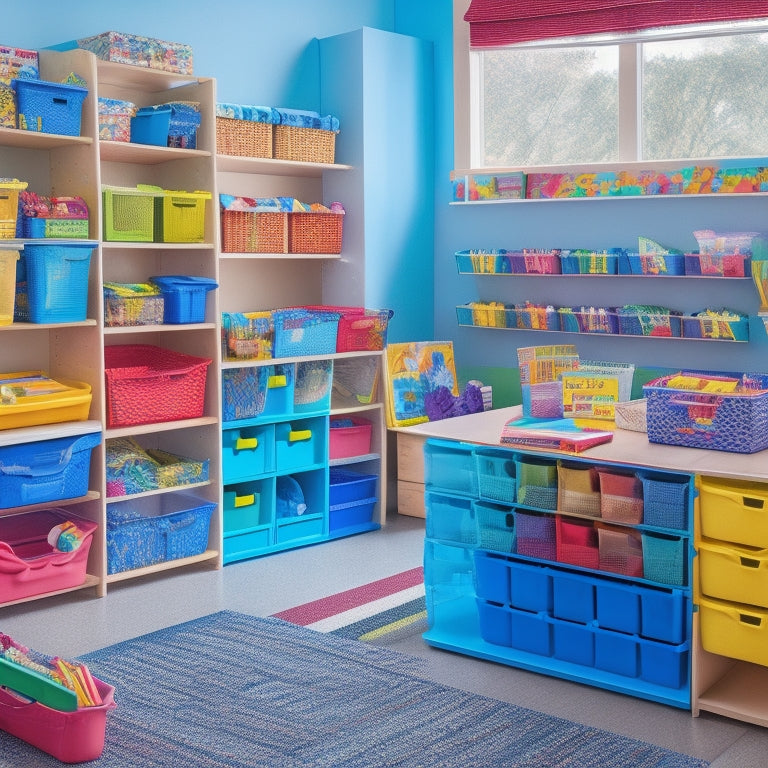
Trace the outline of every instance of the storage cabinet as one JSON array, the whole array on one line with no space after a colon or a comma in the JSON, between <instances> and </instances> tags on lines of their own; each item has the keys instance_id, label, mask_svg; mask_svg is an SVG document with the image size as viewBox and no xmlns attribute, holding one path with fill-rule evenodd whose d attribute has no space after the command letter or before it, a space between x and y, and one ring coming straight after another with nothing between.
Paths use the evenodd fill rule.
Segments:
<instances>
[{"instance_id":1,"label":"storage cabinet","mask_svg":"<svg viewBox=\"0 0 768 768\"><path fill-rule=\"evenodd\" d=\"M431 439L425 445L426 513L425 573L429 626L424 639L432 645L684 708L691 707L693 476L672 472L650 472L643 467Z\"/></svg>"}]
</instances>

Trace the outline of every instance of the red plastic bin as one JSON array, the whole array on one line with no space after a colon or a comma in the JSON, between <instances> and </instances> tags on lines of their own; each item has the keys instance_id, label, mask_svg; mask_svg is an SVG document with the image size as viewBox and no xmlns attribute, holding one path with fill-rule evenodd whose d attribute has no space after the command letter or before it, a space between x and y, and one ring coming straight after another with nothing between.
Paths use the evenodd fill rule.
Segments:
<instances>
[{"instance_id":1,"label":"red plastic bin","mask_svg":"<svg viewBox=\"0 0 768 768\"><path fill-rule=\"evenodd\" d=\"M394 312L388 309L367 309L363 307L335 306L325 306L316 305L303 307L310 310L323 310L338 313L340 317L337 332L336 352L363 351L376 351L385 349L387 334L388 324Z\"/></svg>"},{"instance_id":2,"label":"red plastic bin","mask_svg":"<svg viewBox=\"0 0 768 768\"><path fill-rule=\"evenodd\" d=\"M72 712L62 712L16 694L8 689L0 687L0 728L49 754L64 763L77 763L95 760L101 756L104 748L107 713L116 707L114 700L114 688L95 677L94 682L103 702L101 706L81 707Z\"/></svg>"},{"instance_id":3,"label":"red plastic bin","mask_svg":"<svg viewBox=\"0 0 768 768\"><path fill-rule=\"evenodd\" d=\"M96 523L71 515L65 509L52 508L0 517L0 602L9 602L36 595L80 586L85 582L87 561L93 533L97 527ZM84 532L84 539L78 548L70 552L60 552L49 544L47 538L51 529L69 519Z\"/></svg>"},{"instance_id":4,"label":"red plastic bin","mask_svg":"<svg viewBox=\"0 0 768 768\"><path fill-rule=\"evenodd\" d=\"M204 410L204 398L207 370L212 361L151 345L117 345L105 347L105 367L107 410L107 426L111 428L188 419L202 417Z\"/></svg>"},{"instance_id":5,"label":"red plastic bin","mask_svg":"<svg viewBox=\"0 0 768 768\"><path fill-rule=\"evenodd\" d=\"M332 419L330 423L329 436L329 459L337 459L353 457L369 454L371 450L372 424L365 420L351 417L340 419Z\"/></svg>"}]
</instances>

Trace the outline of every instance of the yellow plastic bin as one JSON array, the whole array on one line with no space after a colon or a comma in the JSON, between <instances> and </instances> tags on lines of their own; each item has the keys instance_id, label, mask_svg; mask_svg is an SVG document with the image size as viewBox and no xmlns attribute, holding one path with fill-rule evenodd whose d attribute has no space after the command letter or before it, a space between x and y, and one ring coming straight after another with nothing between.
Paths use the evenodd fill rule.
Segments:
<instances>
[{"instance_id":1,"label":"yellow plastic bin","mask_svg":"<svg viewBox=\"0 0 768 768\"><path fill-rule=\"evenodd\" d=\"M18 204L19 192L26 189L28 185L27 182L22 182L17 179L7 179L0 179L0 239L12 239L16 237L16 233L18 213Z\"/></svg>"},{"instance_id":2,"label":"yellow plastic bin","mask_svg":"<svg viewBox=\"0 0 768 768\"><path fill-rule=\"evenodd\" d=\"M726 479L700 477L698 481L701 524L701 532L703 537L756 547L768 547L768 484Z\"/></svg>"},{"instance_id":3,"label":"yellow plastic bin","mask_svg":"<svg viewBox=\"0 0 768 768\"><path fill-rule=\"evenodd\" d=\"M749 605L701 597L699 606L702 646L706 651L723 656L768 666L768 610Z\"/></svg>"},{"instance_id":4,"label":"yellow plastic bin","mask_svg":"<svg viewBox=\"0 0 768 768\"><path fill-rule=\"evenodd\" d=\"M16 289L16 264L19 258L19 250L0 250L0 325L8 325L12 324L14 316Z\"/></svg>"},{"instance_id":5,"label":"yellow plastic bin","mask_svg":"<svg viewBox=\"0 0 768 768\"><path fill-rule=\"evenodd\" d=\"M699 559L700 585L702 593L707 596L748 603L768 609L768 549L758 549L740 546L727 546L720 542L700 541L697 546Z\"/></svg>"}]
</instances>

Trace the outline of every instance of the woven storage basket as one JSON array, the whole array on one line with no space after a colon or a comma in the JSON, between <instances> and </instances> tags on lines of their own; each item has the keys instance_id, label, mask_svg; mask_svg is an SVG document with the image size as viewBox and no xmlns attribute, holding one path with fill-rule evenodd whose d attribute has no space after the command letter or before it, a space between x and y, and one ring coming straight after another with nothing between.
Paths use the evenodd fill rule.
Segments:
<instances>
[{"instance_id":1,"label":"woven storage basket","mask_svg":"<svg viewBox=\"0 0 768 768\"><path fill-rule=\"evenodd\" d=\"M263 158L273 158L273 125L269 123L221 117L216 116L216 151L220 154L235 156Z\"/></svg>"},{"instance_id":2,"label":"woven storage basket","mask_svg":"<svg viewBox=\"0 0 768 768\"><path fill-rule=\"evenodd\" d=\"M288 224L289 236L288 240L290 253L312 253L335 254L341 253L342 246L343 214L329 213L288 213Z\"/></svg>"},{"instance_id":3,"label":"woven storage basket","mask_svg":"<svg viewBox=\"0 0 768 768\"><path fill-rule=\"evenodd\" d=\"M288 253L288 214L277 212L254 212L223 210L221 214L221 239L222 251L226 253Z\"/></svg>"},{"instance_id":4,"label":"woven storage basket","mask_svg":"<svg viewBox=\"0 0 768 768\"><path fill-rule=\"evenodd\" d=\"M335 144L336 132L314 128L310 128L285 125L274 125L273 154L276 159L333 164L335 157Z\"/></svg>"}]
</instances>

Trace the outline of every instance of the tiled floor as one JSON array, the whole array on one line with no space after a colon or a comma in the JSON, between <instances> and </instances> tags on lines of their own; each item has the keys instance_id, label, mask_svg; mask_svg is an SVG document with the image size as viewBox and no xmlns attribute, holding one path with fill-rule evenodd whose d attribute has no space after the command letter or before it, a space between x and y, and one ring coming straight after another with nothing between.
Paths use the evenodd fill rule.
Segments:
<instances>
[{"instance_id":1,"label":"tiled floor","mask_svg":"<svg viewBox=\"0 0 768 768\"><path fill-rule=\"evenodd\" d=\"M264 616L418 566L422 563L424 521L394 514L383 530L227 566L220 570L181 569L138 581L111 584L106 597L98 598L86 591L0 609L0 631L42 652L74 657L118 641L224 609ZM710 760L713 768L763 768L768 765L768 730L706 713L695 719L686 711L428 647L419 636L400 637L390 645L395 650L424 658L430 679L561 717L616 732Z\"/></svg>"}]
</instances>

